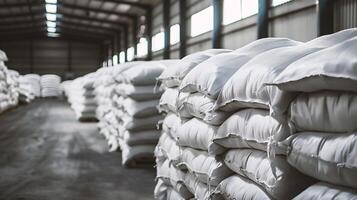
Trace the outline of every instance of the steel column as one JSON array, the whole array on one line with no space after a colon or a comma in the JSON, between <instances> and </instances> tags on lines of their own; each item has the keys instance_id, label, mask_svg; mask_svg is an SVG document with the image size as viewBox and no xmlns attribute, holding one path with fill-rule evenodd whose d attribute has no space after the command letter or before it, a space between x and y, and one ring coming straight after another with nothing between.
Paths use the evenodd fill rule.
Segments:
<instances>
[{"instance_id":1,"label":"steel column","mask_svg":"<svg viewBox=\"0 0 357 200\"><path fill-rule=\"evenodd\" d=\"M221 37L222 27L223 9L223 1L221 0L212 0L213 10L213 22L212 41L212 48L221 48Z\"/></svg>"},{"instance_id":2,"label":"steel column","mask_svg":"<svg viewBox=\"0 0 357 200\"><path fill-rule=\"evenodd\" d=\"M318 3L318 35L320 36L333 33L333 6L334 0L319 0Z\"/></svg>"},{"instance_id":3,"label":"steel column","mask_svg":"<svg viewBox=\"0 0 357 200\"><path fill-rule=\"evenodd\" d=\"M269 24L269 14L270 0L259 0L259 5L257 23L257 38L259 39L268 37L269 33L268 34Z\"/></svg>"},{"instance_id":4,"label":"steel column","mask_svg":"<svg viewBox=\"0 0 357 200\"><path fill-rule=\"evenodd\" d=\"M186 51L187 29L187 22L186 15L187 17L186 4L186 0L180 0L179 3L179 13L180 31L180 45L179 50L180 58L183 58L185 55L186 57Z\"/></svg>"},{"instance_id":5,"label":"steel column","mask_svg":"<svg viewBox=\"0 0 357 200\"><path fill-rule=\"evenodd\" d=\"M163 58L165 59L169 59L170 57L170 0L162 0L163 10L163 23L164 37L164 41Z\"/></svg>"}]
</instances>

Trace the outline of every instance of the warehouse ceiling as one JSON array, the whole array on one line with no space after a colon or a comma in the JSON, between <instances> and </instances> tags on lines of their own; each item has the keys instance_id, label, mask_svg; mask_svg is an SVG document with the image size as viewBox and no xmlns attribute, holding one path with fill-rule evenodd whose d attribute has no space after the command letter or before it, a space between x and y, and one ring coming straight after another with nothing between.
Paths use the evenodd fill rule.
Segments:
<instances>
[{"instance_id":1,"label":"warehouse ceiling","mask_svg":"<svg viewBox=\"0 0 357 200\"><path fill-rule=\"evenodd\" d=\"M21 38L56 37L66 38L76 40L76 39L101 40L111 39L119 32L135 24L139 25L145 22L145 16L147 12L151 12L152 7L161 0L0 0L0 39L3 40Z\"/></svg>"}]
</instances>

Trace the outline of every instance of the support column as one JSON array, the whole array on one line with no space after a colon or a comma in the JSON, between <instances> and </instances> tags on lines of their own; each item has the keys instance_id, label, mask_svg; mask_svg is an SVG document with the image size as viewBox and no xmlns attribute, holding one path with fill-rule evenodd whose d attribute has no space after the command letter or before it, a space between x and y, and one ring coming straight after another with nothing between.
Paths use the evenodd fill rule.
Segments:
<instances>
[{"instance_id":1,"label":"support column","mask_svg":"<svg viewBox=\"0 0 357 200\"><path fill-rule=\"evenodd\" d=\"M147 52L148 52L146 60L152 60L152 8L148 8L146 11L146 20L147 42Z\"/></svg>"},{"instance_id":2,"label":"support column","mask_svg":"<svg viewBox=\"0 0 357 200\"><path fill-rule=\"evenodd\" d=\"M318 7L318 36L320 36L333 33L333 9L333 4L334 0L319 0Z\"/></svg>"},{"instance_id":3,"label":"support column","mask_svg":"<svg viewBox=\"0 0 357 200\"><path fill-rule=\"evenodd\" d=\"M270 0L259 0L258 18L257 21L257 32L258 30L257 37L258 39L265 38L269 36L269 31L268 33L269 27L269 14Z\"/></svg>"},{"instance_id":4,"label":"support column","mask_svg":"<svg viewBox=\"0 0 357 200\"><path fill-rule=\"evenodd\" d=\"M163 10L163 20L164 38L164 43L163 58L165 59L169 59L170 57L170 0L162 0Z\"/></svg>"},{"instance_id":5,"label":"support column","mask_svg":"<svg viewBox=\"0 0 357 200\"><path fill-rule=\"evenodd\" d=\"M137 49L138 37L137 39L138 31L138 21L136 18L133 20L132 27L132 42L134 50L134 58L136 58L137 54Z\"/></svg>"},{"instance_id":6,"label":"support column","mask_svg":"<svg viewBox=\"0 0 357 200\"><path fill-rule=\"evenodd\" d=\"M129 61L128 60L127 54L128 52L127 53L128 47L128 41L129 37L128 32L128 26L126 26L125 25L123 34L124 42L124 46L125 58L125 62Z\"/></svg>"},{"instance_id":7,"label":"support column","mask_svg":"<svg viewBox=\"0 0 357 200\"><path fill-rule=\"evenodd\" d=\"M212 0L213 10L213 22L212 41L212 48L221 48L221 36L222 28L223 10L223 1L221 0Z\"/></svg>"},{"instance_id":8,"label":"support column","mask_svg":"<svg viewBox=\"0 0 357 200\"><path fill-rule=\"evenodd\" d=\"M180 0L179 3L179 12L180 30L180 46L179 48L180 58L182 58L186 56L186 51L187 45L186 47L187 33L187 22L186 15L187 17L186 6L186 0Z\"/></svg>"},{"instance_id":9,"label":"support column","mask_svg":"<svg viewBox=\"0 0 357 200\"><path fill-rule=\"evenodd\" d=\"M32 39L30 41L30 73L34 73L34 55L33 51L34 51L33 43L34 43Z\"/></svg>"},{"instance_id":10,"label":"support column","mask_svg":"<svg viewBox=\"0 0 357 200\"><path fill-rule=\"evenodd\" d=\"M118 63L120 63L119 59L120 61L120 53L122 48L121 45L121 34L122 36L121 31L117 33L117 38L116 36L117 40L116 42L117 46L117 49Z\"/></svg>"}]
</instances>

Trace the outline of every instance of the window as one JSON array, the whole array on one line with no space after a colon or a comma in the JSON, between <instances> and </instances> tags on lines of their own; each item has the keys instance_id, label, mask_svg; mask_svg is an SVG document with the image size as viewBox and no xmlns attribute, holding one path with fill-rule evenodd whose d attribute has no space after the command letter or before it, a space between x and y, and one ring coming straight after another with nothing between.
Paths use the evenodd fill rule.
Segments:
<instances>
[{"instance_id":1,"label":"window","mask_svg":"<svg viewBox=\"0 0 357 200\"><path fill-rule=\"evenodd\" d=\"M110 59L108 59L107 64L108 62L108 66L113 66L113 61Z\"/></svg>"},{"instance_id":2,"label":"window","mask_svg":"<svg viewBox=\"0 0 357 200\"><path fill-rule=\"evenodd\" d=\"M138 51L137 54L139 57L147 55L148 51L148 43L146 38L140 38L138 45L137 43L137 47Z\"/></svg>"},{"instance_id":3,"label":"window","mask_svg":"<svg viewBox=\"0 0 357 200\"><path fill-rule=\"evenodd\" d=\"M122 50L119 54L119 62L121 63L125 63L125 52L123 51Z\"/></svg>"},{"instance_id":4,"label":"window","mask_svg":"<svg viewBox=\"0 0 357 200\"><path fill-rule=\"evenodd\" d=\"M227 25L237 21L248 17L254 15L258 13L258 0L224 0L223 5L223 25Z\"/></svg>"},{"instance_id":5,"label":"window","mask_svg":"<svg viewBox=\"0 0 357 200\"><path fill-rule=\"evenodd\" d=\"M254 15L258 13L258 0L241 0L242 17L242 18L246 18L250 16Z\"/></svg>"},{"instance_id":6,"label":"window","mask_svg":"<svg viewBox=\"0 0 357 200\"><path fill-rule=\"evenodd\" d=\"M179 42L180 40L180 25L178 24L174 24L176 25L172 25L170 28L170 44L173 45Z\"/></svg>"},{"instance_id":7,"label":"window","mask_svg":"<svg viewBox=\"0 0 357 200\"><path fill-rule=\"evenodd\" d=\"M113 65L119 64L118 63L118 55L114 55L113 58Z\"/></svg>"},{"instance_id":8,"label":"window","mask_svg":"<svg viewBox=\"0 0 357 200\"><path fill-rule=\"evenodd\" d=\"M154 52L160 50L164 48L164 32L161 32L157 34L152 37L152 51Z\"/></svg>"},{"instance_id":9,"label":"window","mask_svg":"<svg viewBox=\"0 0 357 200\"><path fill-rule=\"evenodd\" d=\"M272 6L274 7L285 3L290 1L292 0L272 0Z\"/></svg>"},{"instance_id":10,"label":"window","mask_svg":"<svg viewBox=\"0 0 357 200\"><path fill-rule=\"evenodd\" d=\"M242 19L241 5L241 1L239 0L224 0L223 5L223 25L227 25L234 22L239 20Z\"/></svg>"},{"instance_id":11,"label":"window","mask_svg":"<svg viewBox=\"0 0 357 200\"><path fill-rule=\"evenodd\" d=\"M127 57L128 61L132 61L134 58L134 47L131 47L127 49Z\"/></svg>"},{"instance_id":12,"label":"window","mask_svg":"<svg viewBox=\"0 0 357 200\"><path fill-rule=\"evenodd\" d=\"M194 37L204 33L212 30L213 28L213 7L211 6L191 16L191 37Z\"/></svg>"}]
</instances>

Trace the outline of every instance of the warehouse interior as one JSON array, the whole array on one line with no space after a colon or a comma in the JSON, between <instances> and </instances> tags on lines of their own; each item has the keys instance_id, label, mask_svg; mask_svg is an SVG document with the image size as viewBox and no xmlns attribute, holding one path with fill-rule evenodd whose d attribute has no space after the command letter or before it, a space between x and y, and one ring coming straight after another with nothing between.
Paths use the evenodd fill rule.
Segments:
<instances>
[{"instance_id":1,"label":"warehouse interior","mask_svg":"<svg viewBox=\"0 0 357 200\"><path fill-rule=\"evenodd\" d=\"M274 199L280 200L357 199L357 86L357 0L0 0L0 199L9 200L85 199L170 200L192 199L203 200L251 200Z\"/></svg>"}]
</instances>

